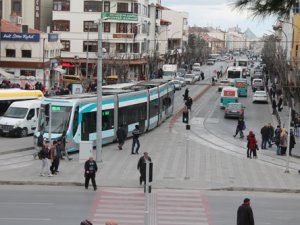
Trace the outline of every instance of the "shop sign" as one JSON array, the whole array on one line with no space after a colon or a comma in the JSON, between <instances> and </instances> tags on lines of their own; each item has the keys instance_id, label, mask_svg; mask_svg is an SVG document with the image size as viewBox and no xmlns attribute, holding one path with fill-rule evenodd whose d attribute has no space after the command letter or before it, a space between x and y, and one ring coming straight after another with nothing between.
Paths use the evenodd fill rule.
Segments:
<instances>
[{"instance_id":1,"label":"shop sign","mask_svg":"<svg viewBox=\"0 0 300 225\"><path fill-rule=\"evenodd\" d=\"M32 42L39 42L40 40L40 34L38 33L21 33L5 32L1 32L1 40L10 41L15 41Z\"/></svg>"},{"instance_id":2,"label":"shop sign","mask_svg":"<svg viewBox=\"0 0 300 225\"><path fill-rule=\"evenodd\" d=\"M115 33L114 35L113 33L113 38L128 38L132 39L133 38L133 34L129 34L123 33L125 34L121 33Z\"/></svg>"},{"instance_id":3,"label":"shop sign","mask_svg":"<svg viewBox=\"0 0 300 225\"><path fill-rule=\"evenodd\" d=\"M117 13L103 12L102 14L101 12L101 17L104 18L106 18L108 20L127 21L138 21L138 16L137 14L127 13Z\"/></svg>"}]
</instances>

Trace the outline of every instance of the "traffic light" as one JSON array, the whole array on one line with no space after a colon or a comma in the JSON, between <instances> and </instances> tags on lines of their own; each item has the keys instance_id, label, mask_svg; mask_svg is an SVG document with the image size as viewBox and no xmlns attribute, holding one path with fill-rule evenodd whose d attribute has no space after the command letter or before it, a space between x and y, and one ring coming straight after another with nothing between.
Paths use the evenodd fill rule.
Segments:
<instances>
[{"instance_id":1,"label":"traffic light","mask_svg":"<svg viewBox=\"0 0 300 225\"><path fill-rule=\"evenodd\" d=\"M187 111L183 111L182 120L183 123L187 123L188 125L189 119L189 112Z\"/></svg>"}]
</instances>

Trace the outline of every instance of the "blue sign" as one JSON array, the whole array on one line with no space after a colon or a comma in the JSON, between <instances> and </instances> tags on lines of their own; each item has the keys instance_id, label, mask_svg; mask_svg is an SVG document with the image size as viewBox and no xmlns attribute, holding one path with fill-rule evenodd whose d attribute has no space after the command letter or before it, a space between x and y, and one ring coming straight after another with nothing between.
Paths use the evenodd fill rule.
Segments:
<instances>
[{"instance_id":1,"label":"blue sign","mask_svg":"<svg viewBox=\"0 0 300 225\"><path fill-rule=\"evenodd\" d=\"M32 42L39 42L40 40L40 34L38 33L21 33L5 32L1 32L1 40L10 41L15 41Z\"/></svg>"},{"instance_id":2,"label":"blue sign","mask_svg":"<svg viewBox=\"0 0 300 225\"><path fill-rule=\"evenodd\" d=\"M58 40L58 34L54 33L48 33L48 42L57 42Z\"/></svg>"}]
</instances>

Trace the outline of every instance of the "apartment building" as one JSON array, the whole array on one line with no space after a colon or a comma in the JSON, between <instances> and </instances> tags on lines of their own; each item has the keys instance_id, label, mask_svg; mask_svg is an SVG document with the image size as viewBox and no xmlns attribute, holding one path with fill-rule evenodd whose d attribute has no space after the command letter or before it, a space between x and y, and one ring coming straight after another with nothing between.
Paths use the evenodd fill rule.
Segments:
<instances>
[{"instance_id":1,"label":"apartment building","mask_svg":"<svg viewBox=\"0 0 300 225\"><path fill-rule=\"evenodd\" d=\"M149 0L128 0L116 1L118 0L106 1L76 0L53 0L52 31L60 35L62 45L64 46L61 53L61 64L68 74L76 74L91 77L96 77L97 72L98 44L99 33L102 34L102 45L105 50L103 54L103 76L117 75L121 79L144 79L145 74L147 74L147 56L150 48L151 30L154 30L155 23L150 18L155 12L151 13L151 9L156 7L156 3L149 4ZM102 29L98 34L99 23L101 23Z\"/></svg>"},{"instance_id":2,"label":"apartment building","mask_svg":"<svg viewBox=\"0 0 300 225\"><path fill-rule=\"evenodd\" d=\"M22 25L26 25L34 29L39 30L45 32L47 31L47 27L51 25L52 12L52 8L53 0L0 0L0 18L18 24Z\"/></svg>"}]
</instances>

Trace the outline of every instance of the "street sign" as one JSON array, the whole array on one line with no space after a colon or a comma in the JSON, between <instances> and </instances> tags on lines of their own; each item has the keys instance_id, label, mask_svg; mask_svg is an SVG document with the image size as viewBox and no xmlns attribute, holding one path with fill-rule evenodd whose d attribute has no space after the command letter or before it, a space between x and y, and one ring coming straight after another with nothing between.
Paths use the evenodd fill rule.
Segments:
<instances>
[{"instance_id":1,"label":"street sign","mask_svg":"<svg viewBox=\"0 0 300 225\"><path fill-rule=\"evenodd\" d=\"M136 21L137 23L138 19L138 15L137 14L125 13L117 13L103 12L102 14L101 12L101 17L107 19L105 20L110 20L127 21Z\"/></svg>"}]
</instances>

